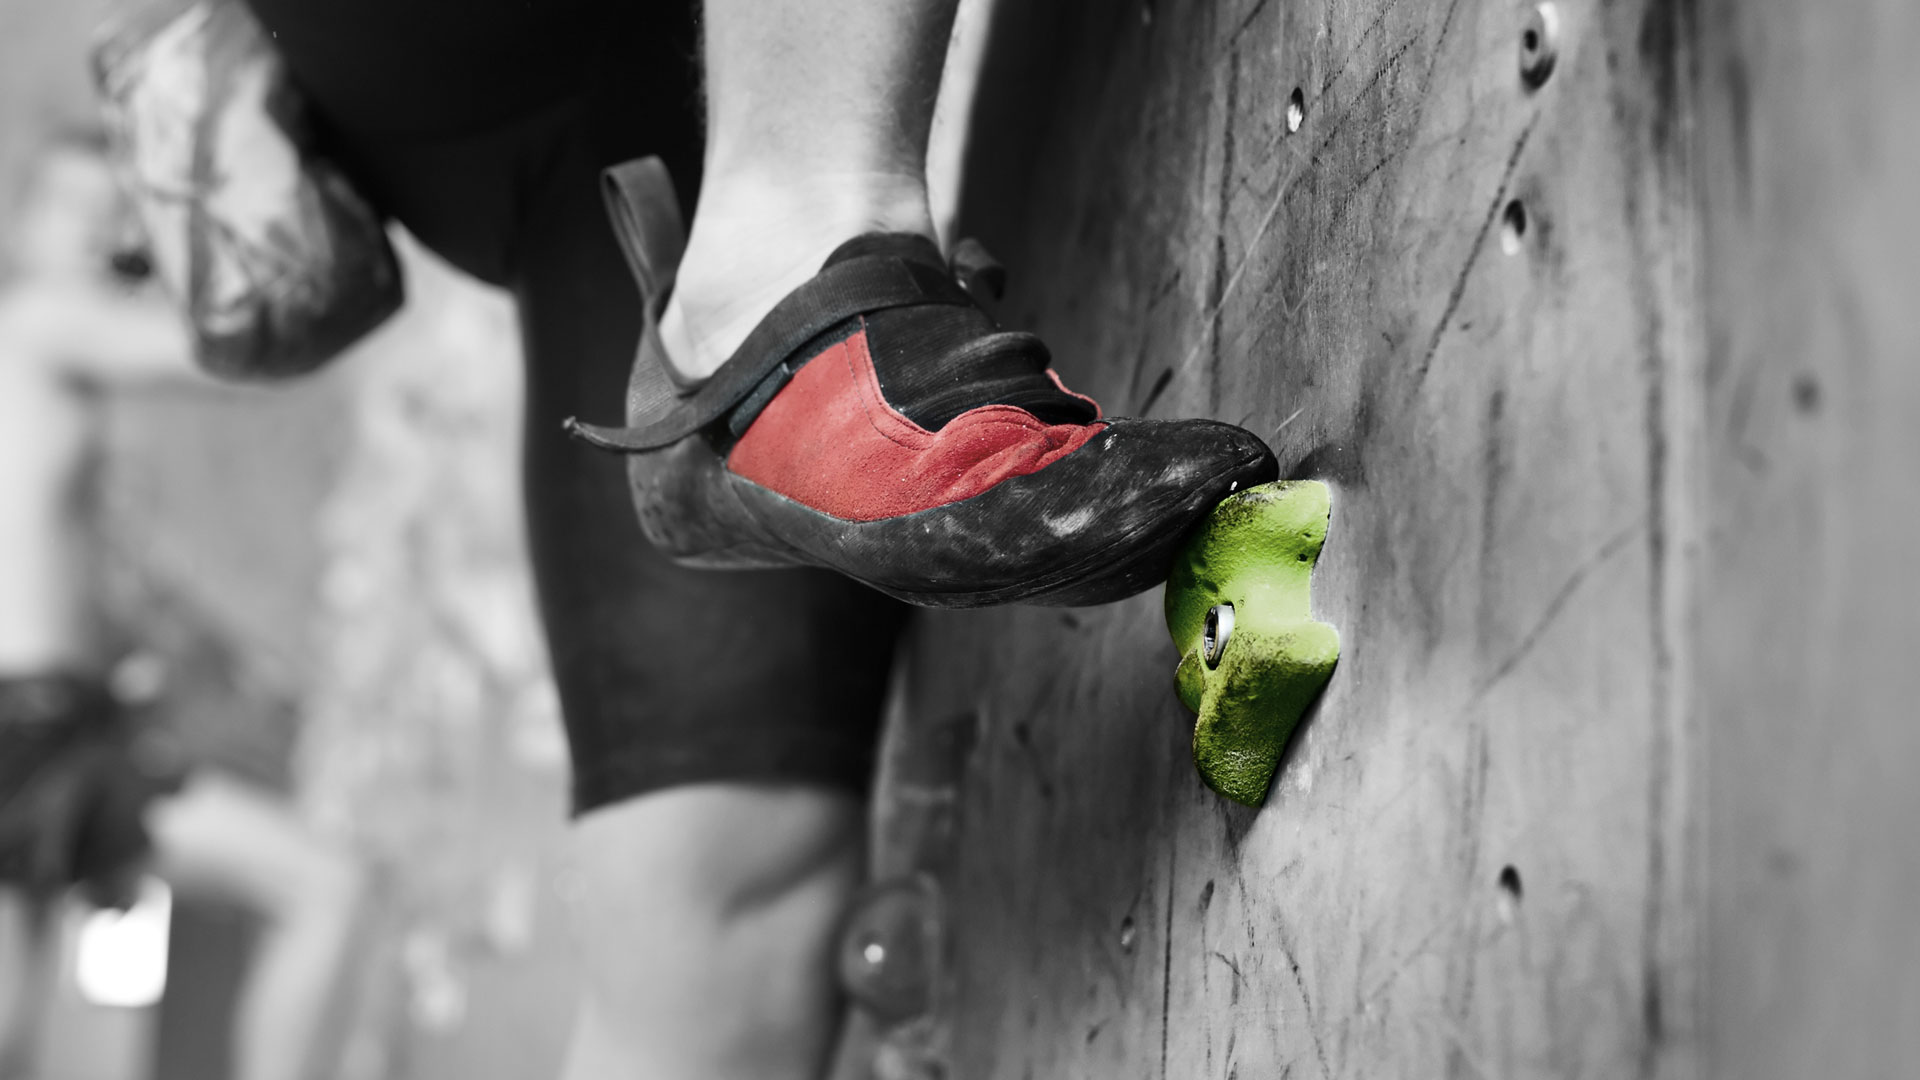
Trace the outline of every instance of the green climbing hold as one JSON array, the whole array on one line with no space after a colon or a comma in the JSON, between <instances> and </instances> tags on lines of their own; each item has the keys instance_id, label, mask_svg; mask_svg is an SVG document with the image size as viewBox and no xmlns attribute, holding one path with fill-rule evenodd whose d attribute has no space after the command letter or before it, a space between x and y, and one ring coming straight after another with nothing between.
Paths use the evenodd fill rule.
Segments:
<instances>
[{"instance_id":1,"label":"green climbing hold","mask_svg":"<svg viewBox=\"0 0 1920 1080\"><path fill-rule=\"evenodd\" d=\"M1312 620L1309 608L1311 573L1326 537L1332 504L1328 486L1316 481L1281 481L1251 488L1225 499L1187 541L1175 560L1165 590L1165 614L1172 639L1183 655L1175 676L1180 700L1198 716L1193 742L1193 759L1204 781L1222 796L1256 808L1263 802L1285 745L1301 715L1329 680L1339 657L1339 638L1334 626Z\"/></svg>"}]
</instances>

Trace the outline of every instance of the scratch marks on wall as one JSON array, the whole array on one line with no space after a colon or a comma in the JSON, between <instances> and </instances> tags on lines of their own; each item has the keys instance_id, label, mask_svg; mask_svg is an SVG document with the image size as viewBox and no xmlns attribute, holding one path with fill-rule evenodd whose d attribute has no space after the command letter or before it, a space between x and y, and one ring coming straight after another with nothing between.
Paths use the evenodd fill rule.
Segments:
<instances>
[{"instance_id":1,"label":"scratch marks on wall","mask_svg":"<svg viewBox=\"0 0 1920 1080\"><path fill-rule=\"evenodd\" d=\"M1516 170L1539 119L1537 112L1528 122L1515 140L1496 189L1448 294L1440 319L1436 323L1415 373L1415 384L1423 383L1438 350L1462 302L1471 273L1495 224L1499 219Z\"/></svg>"}]
</instances>

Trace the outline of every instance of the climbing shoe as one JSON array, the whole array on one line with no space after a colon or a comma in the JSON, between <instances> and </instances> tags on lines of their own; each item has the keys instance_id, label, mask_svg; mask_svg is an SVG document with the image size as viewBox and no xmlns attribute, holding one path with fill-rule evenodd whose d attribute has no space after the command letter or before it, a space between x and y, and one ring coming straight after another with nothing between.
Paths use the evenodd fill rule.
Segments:
<instances>
[{"instance_id":1,"label":"climbing shoe","mask_svg":"<svg viewBox=\"0 0 1920 1080\"><path fill-rule=\"evenodd\" d=\"M114 166L140 217L150 249L150 265L182 307L197 362L214 375L238 379L270 379L307 373L328 361L397 312L403 301L402 274L378 214L319 150L315 124L273 41L246 4L234 0L125 4L104 29L91 54Z\"/></svg>"},{"instance_id":2,"label":"climbing shoe","mask_svg":"<svg viewBox=\"0 0 1920 1080\"><path fill-rule=\"evenodd\" d=\"M721 568L809 565L833 569L904 601L938 608L1012 603L1079 605L1120 600L1162 580L1177 542L1220 498L1278 474L1272 452L1253 434L1222 422L1104 419L1093 400L1067 390L1050 368L1047 348L1033 335L1000 330L975 301L973 290L991 288L999 271L975 244L962 244L952 265L923 236L878 234L850 239L828 258L818 275L783 298L712 377L690 385L669 366L656 329L685 243L682 221L666 171L656 158L609 169L606 193L615 228L646 301L645 327L631 377L624 429L568 422L571 431L593 445L627 454L635 507L647 538L683 564Z\"/></svg>"}]
</instances>

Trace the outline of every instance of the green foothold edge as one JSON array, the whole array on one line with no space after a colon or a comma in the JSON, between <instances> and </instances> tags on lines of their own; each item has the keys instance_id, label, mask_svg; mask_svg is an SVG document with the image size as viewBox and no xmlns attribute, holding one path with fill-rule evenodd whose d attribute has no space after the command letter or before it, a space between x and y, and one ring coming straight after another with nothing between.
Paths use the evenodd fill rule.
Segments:
<instances>
[{"instance_id":1,"label":"green foothold edge","mask_svg":"<svg viewBox=\"0 0 1920 1080\"><path fill-rule=\"evenodd\" d=\"M1174 561L1164 593L1168 629L1182 656L1175 680L1181 701L1197 715L1192 754L1202 780L1224 797L1257 808L1264 800L1286 743L1303 713L1328 682L1339 657L1339 637L1334 627L1311 618L1311 574L1326 537L1331 511L1331 490L1319 481L1280 481L1251 488L1224 499L1186 542ZM1212 666L1202 652L1208 611L1221 604L1233 605L1233 627Z\"/></svg>"}]
</instances>

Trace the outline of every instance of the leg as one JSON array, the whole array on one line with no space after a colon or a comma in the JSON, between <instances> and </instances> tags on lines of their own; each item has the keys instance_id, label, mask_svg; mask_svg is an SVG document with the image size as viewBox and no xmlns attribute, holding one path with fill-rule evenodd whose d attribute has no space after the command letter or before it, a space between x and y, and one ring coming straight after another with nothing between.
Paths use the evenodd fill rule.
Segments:
<instances>
[{"instance_id":1,"label":"leg","mask_svg":"<svg viewBox=\"0 0 1920 1080\"><path fill-rule=\"evenodd\" d=\"M840 1012L830 961L831 935L861 874L863 817L857 797L817 787L704 784L655 793L585 815L575 830L572 847L583 890L576 923L591 955L611 954L618 962L595 965L566 1075L569 1080L639 1077L667 1080L812 1080L825 1066Z\"/></svg>"},{"instance_id":2,"label":"leg","mask_svg":"<svg viewBox=\"0 0 1920 1080\"><path fill-rule=\"evenodd\" d=\"M525 230L519 298L528 358L527 501L537 582L574 756L576 801L583 810L570 845L583 889L577 916L590 982L567 1073L571 1080L803 1080L820 1074L840 1014L828 959L832 932L860 872L864 829L860 808L900 609L883 597L813 570L718 575L681 569L643 543L626 500L624 464L565 438L556 420L620 396L640 327L640 302L604 222L592 160L563 159Z\"/></svg>"},{"instance_id":3,"label":"leg","mask_svg":"<svg viewBox=\"0 0 1920 1080\"><path fill-rule=\"evenodd\" d=\"M239 1080L298 1080L319 1074L320 1035L342 984L366 881L358 861L308 832L281 801L236 780L203 771L192 776L179 794L156 802L147 812L159 874L183 893L201 891L244 903L264 917L265 925L246 983L235 1024L235 1069Z\"/></svg>"},{"instance_id":4,"label":"leg","mask_svg":"<svg viewBox=\"0 0 1920 1080\"><path fill-rule=\"evenodd\" d=\"M650 26L651 33L612 45L607 66L593 65L577 99L472 133L403 141L337 128L335 148L388 211L461 268L512 287L519 305L527 361L525 462L528 534L544 623L573 753L575 805L583 812L573 846L585 891L579 912L590 985L569 1067L572 1077L800 1077L812 1074L831 1039L838 1010L825 961L831 927L859 866L859 805L901 609L878 595L816 570L716 576L682 569L644 544L629 505L624 463L565 437L562 417L601 412L621 398L642 324L641 302L606 223L597 170L642 152L665 155L688 188L700 162L698 123L679 108L691 89L632 87L636 72L672 73L671 27ZM375 84L405 73L355 67L349 77ZM309 56L310 86L323 86L322 56ZM375 31L335 21L345 40ZM665 55L635 58L634 43Z\"/></svg>"},{"instance_id":5,"label":"leg","mask_svg":"<svg viewBox=\"0 0 1920 1080\"><path fill-rule=\"evenodd\" d=\"M822 262L842 241L865 232L935 233L925 183L930 125L957 0L836 0L830 3L706 0L705 46L709 119L706 177L673 296L660 327L667 353L687 375L707 375L718 367L776 302L818 271Z\"/></svg>"},{"instance_id":6,"label":"leg","mask_svg":"<svg viewBox=\"0 0 1920 1080\"><path fill-rule=\"evenodd\" d=\"M701 139L674 54L672 19L691 13L686 3L663 3L634 34L615 26L603 36L607 63L583 62L578 50L541 48L537 35L486 41L482 58L524 48L508 85L554 82L551 95L499 116L446 118L445 138L383 136L356 128L353 90L377 100L382 122L392 98L499 99L499 63L434 69L463 51L442 41L441 22L466 26L466 9L444 3L444 20L419 15L432 5L402 6L417 19L355 18L320 5L252 0L264 12L309 16L281 45L331 130L335 150L384 209L464 269L515 288L528 357L526 442L528 530L552 659L574 752L576 804L585 812L575 842L587 890L581 911L592 990L571 1067L575 1077L808 1076L825 1053L837 1010L825 962L831 926L858 867L858 809L900 609L877 595L820 571L714 576L680 569L644 544L630 509L624 465L562 436L562 417L597 414L620 400L641 328L641 304L609 232L598 192L598 168L641 153L663 154L688 186ZM628 0L597 6L641 10ZM655 71L654 87L630 83Z\"/></svg>"}]
</instances>

